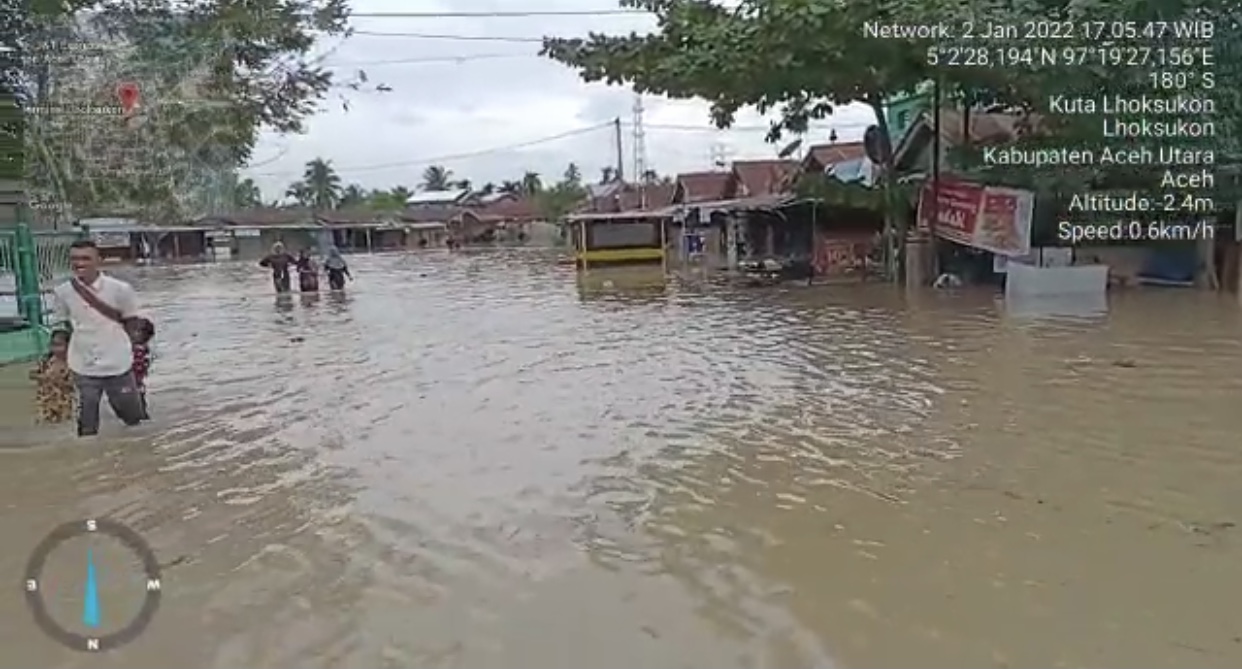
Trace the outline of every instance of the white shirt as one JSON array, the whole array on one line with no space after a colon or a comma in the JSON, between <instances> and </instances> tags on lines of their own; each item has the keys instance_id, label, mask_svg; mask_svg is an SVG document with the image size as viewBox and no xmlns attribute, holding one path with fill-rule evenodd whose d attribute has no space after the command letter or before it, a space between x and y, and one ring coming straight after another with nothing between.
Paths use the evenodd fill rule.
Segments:
<instances>
[{"instance_id":1,"label":"white shirt","mask_svg":"<svg viewBox=\"0 0 1242 669\"><path fill-rule=\"evenodd\" d=\"M55 288L55 319L59 322L69 321L72 330L67 359L69 368L76 374L96 377L121 375L132 370L132 343L124 327L100 313L79 295L69 281ZM115 308L126 318L138 316L137 294L129 284L101 273L94 283L88 286L104 303Z\"/></svg>"}]
</instances>

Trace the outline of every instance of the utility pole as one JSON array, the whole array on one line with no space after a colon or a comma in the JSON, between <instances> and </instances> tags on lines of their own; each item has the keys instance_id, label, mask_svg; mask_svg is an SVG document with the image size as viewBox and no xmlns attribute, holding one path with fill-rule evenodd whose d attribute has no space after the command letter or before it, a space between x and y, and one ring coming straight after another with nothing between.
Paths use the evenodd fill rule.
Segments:
<instances>
[{"instance_id":1,"label":"utility pole","mask_svg":"<svg viewBox=\"0 0 1242 669\"><path fill-rule=\"evenodd\" d=\"M615 146L615 159L616 163L615 176L616 180L620 182L624 182L624 159L622 135L622 125L620 117L616 117L613 122L614 126Z\"/></svg>"},{"instance_id":2,"label":"utility pole","mask_svg":"<svg viewBox=\"0 0 1242 669\"><path fill-rule=\"evenodd\" d=\"M710 161L713 171L724 171L727 165L729 149L723 142L718 141L711 144L710 155Z\"/></svg>"}]
</instances>

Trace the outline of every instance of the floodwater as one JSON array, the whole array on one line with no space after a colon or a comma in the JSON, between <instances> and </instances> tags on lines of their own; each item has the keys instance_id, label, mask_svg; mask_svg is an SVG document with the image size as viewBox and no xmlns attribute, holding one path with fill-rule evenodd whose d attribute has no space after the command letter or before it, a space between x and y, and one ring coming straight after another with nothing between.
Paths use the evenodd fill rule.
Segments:
<instances>
[{"instance_id":1,"label":"floodwater","mask_svg":"<svg viewBox=\"0 0 1242 669\"><path fill-rule=\"evenodd\" d=\"M7 667L575 667L1237 667L1242 661L1237 603L1242 589L1241 317L1230 298L1181 292L1122 295L1104 319L1018 320L987 296L904 296L888 287L753 289L635 287L621 280L580 291L572 272L536 252L467 253L355 258L356 281L347 295L276 302L260 271L247 264L138 270L131 276L161 326L151 393L155 423L86 442L44 429L38 447L0 452L0 577L13 588L0 598L0 665ZM33 627L19 587L29 551L58 522L106 515L141 531L165 563L162 607L147 633L101 658L59 647Z\"/></svg>"}]
</instances>

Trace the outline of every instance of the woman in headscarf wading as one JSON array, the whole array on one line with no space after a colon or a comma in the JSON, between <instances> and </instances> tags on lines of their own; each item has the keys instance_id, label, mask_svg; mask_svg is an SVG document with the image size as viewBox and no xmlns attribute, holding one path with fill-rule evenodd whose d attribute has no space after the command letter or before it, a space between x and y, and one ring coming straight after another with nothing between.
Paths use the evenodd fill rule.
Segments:
<instances>
[{"instance_id":1,"label":"woman in headscarf wading","mask_svg":"<svg viewBox=\"0 0 1242 669\"><path fill-rule=\"evenodd\" d=\"M327 273L329 285L330 289L336 291L343 290L347 278L353 280L348 267L338 248L332 246L329 250L326 258L324 262L324 267Z\"/></svg>"}]
</instances>

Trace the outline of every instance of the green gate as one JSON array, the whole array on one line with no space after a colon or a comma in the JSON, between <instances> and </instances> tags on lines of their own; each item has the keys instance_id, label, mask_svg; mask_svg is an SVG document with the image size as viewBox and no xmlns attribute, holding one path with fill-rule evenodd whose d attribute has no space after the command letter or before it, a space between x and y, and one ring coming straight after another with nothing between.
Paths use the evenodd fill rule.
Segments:
<instances>
[{"instance_id":1,"label":"green gate","mask_svg":"<svg viewBox=\"0 0 1242 669\"><path fill-rule=\"evenodd\" d=\"M46 350L48 330L52 308L52 289L69 276L69 245L87 235L85 231L55 231L33 230L24 222L14 226L0 228L0 365L32 360Z\"/></svg>"}]
</instances>

